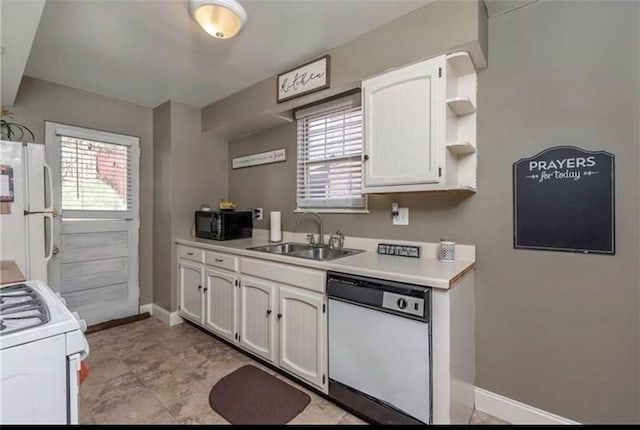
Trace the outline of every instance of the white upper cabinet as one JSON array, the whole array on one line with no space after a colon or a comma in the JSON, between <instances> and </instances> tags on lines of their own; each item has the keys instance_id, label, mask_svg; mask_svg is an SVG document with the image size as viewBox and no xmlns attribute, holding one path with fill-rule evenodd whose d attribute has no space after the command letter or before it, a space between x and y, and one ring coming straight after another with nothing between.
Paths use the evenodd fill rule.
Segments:
<instances>
[{"instance_id":1,"label":"white upper cabinet","mask_svg":"<svg viewBox=\"0 0 640 430\"><path fill-rule=\"evenodd\" d=\"M396 192L457 190L475 191L476 149L475 135L476 127L475 103L476 99L476 73L469 54L464 51L440 56L390 71L363 81L362 86L364 117L364 184L363 189L365 193L391 193Z\"/></svg>"},{"instance_id":2,"label":"white upper cabinet","mask_svg":"<svg viewBox=\"0 0 640 430\"><path fill-rule=\"evenodd\" d=\"M437 58L386 73L363 82L365 139L364 152L365 189L373 187L431 183L439 182L438 168L439 156L437 149L437 143L443 131L441 126L444 107L444 81L442 77L444 58Z\"/></svg>"}]
</instances>

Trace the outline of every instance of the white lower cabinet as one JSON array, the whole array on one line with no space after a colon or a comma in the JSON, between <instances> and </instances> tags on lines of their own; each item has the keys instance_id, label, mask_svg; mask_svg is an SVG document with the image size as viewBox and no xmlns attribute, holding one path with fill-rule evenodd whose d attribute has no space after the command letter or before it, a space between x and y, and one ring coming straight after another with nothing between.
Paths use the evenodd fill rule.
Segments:
<instances>
[{"instance_id":1,"label":"white lower cabinet","mask_svg":"<svg viewBox=\"0 0 640 430\"><path fill-rule=\"evenodd\" d=\"M275 363L277 359L276 350L276 335L275 324L277 304L276 298L277 286L270 282L249 277L243 276L240 283L240 345L255 354Z\"/></svg>"},{"instance_id":2,"label":"white lower cabinet","mask_svg":"<svg viewBox=\"0 0 640 430\"><path fill-rule=\"evenodd\" d=\"M325 346L326 316L326 303L323 295L300 289L281 286L279 290L279 312L278 316L279 332L279 363L281 367L317 386L324 387L326 380L325 362L323 358L326 354Z\"/></svg>"},{"instance_id":3,"label":"white lower cabinet","mask_svg":"<svg viewBox=\"0 0 640 430\"><path fill-rule=\"evenodd\" d=\"M202 293L204 281L203 277L204 271L203 265L189 261L180 259L178 270L179 304L179 310L181 315L190 320L197 323L202 324L204 312L204 307Z\"/></svg>"},{"instance_id":4,"label":"white lower cabinet","mask_svg":"<svg viewBox=\"0 0 640 430\"><path fill-rule=\"evenodd\" d=\"M237 276L233 273L207 267L205 273L205 287L204 291L205 309L205 326L217 334L232 341L237 338L237 303L238 299L237 284Z\"/></svg>"},{"instance_id":5,"label":"white lower cabinet","mask_svg":"<svg viewBox=\"0 0 640 430\"><path fill-rule=\"evenodd\" d=\"M326 388L326 304L324 295L299 288L280 285L273 282L243 275L240 281L241 296L240 301L240 343L242 347L276 364L283 369L320 388Z\"/></svg>"},{"instance_id":6,"label":"white lower cabinet","mask_svg":"<svg viewBox=\"0 0 640 430\"><path fill-rule=\"evenodd\" d=\"M327 392L327 328L326 299L324 294L325 272L253 259L241 259L240 270L236 272L238 258L231 255L207 252L206 260L202 249L181 247L179 255L189 256L190 260L179 256L178 265L179 313L183 317L236 344L243 349L283 369L292 375ZM216 266L219 259L230 264Z\"/></svg>"}]
</instances>

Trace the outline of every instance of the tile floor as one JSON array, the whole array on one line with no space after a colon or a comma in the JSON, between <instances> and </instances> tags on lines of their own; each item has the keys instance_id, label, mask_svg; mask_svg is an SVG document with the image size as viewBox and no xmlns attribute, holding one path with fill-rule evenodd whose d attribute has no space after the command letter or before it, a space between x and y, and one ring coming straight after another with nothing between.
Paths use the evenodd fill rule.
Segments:
<instances>
[{"instance_id":1,"label":"tile floor","mask_svg":"<svg viewBox=\"0 0 640 430\"><path fill-rule=\"evenodd\" d=\"M224 376L246 364L252 364L274 375L308 393L312 400L305 410L292 420L290 424L364 424L361 420L314 393L300 386L221 342L204 332L186 323L171 328L152 317L144 320L112 328L88 335L91 351L87 362L90 374L81 386L80 397L80 423L85 424L185 424L190 423L223 424L228 422L209 407L208 395L213 385ZM504 422L477 411L472 416L472 424L498 424Z\"/></svg>"}]
</instances>

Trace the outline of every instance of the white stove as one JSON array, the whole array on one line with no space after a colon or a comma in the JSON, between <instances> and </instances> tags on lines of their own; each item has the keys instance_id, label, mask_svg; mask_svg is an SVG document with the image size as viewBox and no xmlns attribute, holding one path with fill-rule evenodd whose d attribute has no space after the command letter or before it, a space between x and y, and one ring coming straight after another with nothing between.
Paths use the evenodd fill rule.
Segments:
<instances>
[{"instance_id":1,"label":"white stove","mask_svg":"<svg viewBox=\"0 0 640 430\"><path fill-rule=\"evenodd\" d=\"M30 286L23 283L12 285L0 289L0 335L3 335L14 332L48 323L50 320L48 309L42 297Z\"/></svg>"},{"instance_id":2,"label":"white stove","mask_svg":"<svg viewBox=\"0 0 640 430\"><path fill-rule=\"evenodd\" d=\"M67 309L63 300L41 281L29 281L0 287L0 394L0 424L76 424L78 420L78 373L81 361L89 352L89 346L83 333L87 324Z\"/></svg>"}]
</instances>

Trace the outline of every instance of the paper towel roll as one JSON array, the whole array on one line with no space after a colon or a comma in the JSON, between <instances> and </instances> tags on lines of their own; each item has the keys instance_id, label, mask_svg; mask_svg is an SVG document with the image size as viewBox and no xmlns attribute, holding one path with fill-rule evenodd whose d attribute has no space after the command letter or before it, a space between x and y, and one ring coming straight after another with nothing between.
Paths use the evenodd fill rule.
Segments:
<instances>
[{"instance_id":1,"label":"paper towel roll","mask_svg":"<svg viewBox=\"0 0 640 430\"><path fill-rule=\"evenodd\" d=\"M281 213L278 211L270 211L270 242L278 242L282 241L281 218Z\"/></svg>"}]
</instances>

